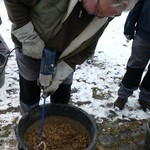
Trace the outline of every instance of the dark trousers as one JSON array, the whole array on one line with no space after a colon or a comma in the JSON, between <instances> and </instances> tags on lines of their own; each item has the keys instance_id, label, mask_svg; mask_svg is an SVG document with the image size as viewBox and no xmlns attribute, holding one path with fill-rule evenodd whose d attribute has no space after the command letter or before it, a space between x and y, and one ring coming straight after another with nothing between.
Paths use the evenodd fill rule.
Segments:
<instances>
[{"instance_id":1,"label":"dark trousers","mask_svg":"<svg viewBox=\"0 0 150 150\"><path fill-rule=\"evenodd\" d=\"M31 81L29 81L25 79L20 75L19 78L20 76L19 84L20 82L20 101L30 106L35 104L39 102L40 100L40 95L41 91L39 86L37 84L37 80ZM70 98L71 88L71 84L61 84L57 90L51 95L51 102L54 103L62 103L64 104L69 102Z\"/></svg>"},{"instance_id":2,"label":"dark trousers","mask_svg":"<svg viewBox=\"0 0 150 150\"><path fill-rule=\"evenodd\" d=\"M144 40L138 36L136 36L133 42L132 47L132 52L127 64L127 69L119 88L118 93L119 97L123 98L124 99L128 99L129 95L130 97L136 89L140 88L139 98L143 100L145 100L150 101L150 64L148 67L146 73L142 79L142 77L145 69L149 62L150 58L150 43Z\"/></svg>"}]
</instances>

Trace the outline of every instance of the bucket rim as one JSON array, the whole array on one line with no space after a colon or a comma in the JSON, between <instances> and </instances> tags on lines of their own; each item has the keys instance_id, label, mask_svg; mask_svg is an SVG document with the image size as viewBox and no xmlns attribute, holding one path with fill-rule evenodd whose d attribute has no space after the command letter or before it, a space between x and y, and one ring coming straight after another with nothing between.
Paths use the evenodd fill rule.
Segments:
<instances>
[{"instance_id":1,"label":"bucket rim","mask_svg":"<svg viewBox=\"0 0 150 150\"><path fill-rule=\"evenodd\" d=\"M46 104L47 107L54 107L52 106L58 107L56 106L60 107L62 106L68 108L72 108L78 111L84 115L88 118L92 126L91 129L93 126L94 132L93 130L92 135L90 143L86 149L84 150L91 150L93 149L93 145L95 145L96 148L96 144L98 139L98 127L96 123L96 121L92 116L82 109L78 107L71 104L55 104L49 103L51 104ZM28 146L24 141L25 140L21 140L20 137L18 130L21 122L31 114L29 113L31 113L39 109L43 109L41 108L43 106L41 106L39 107L38 107L24 114L21 118L16 126L15 132L17 139L19 143L19 144L23 145L24 149L25 150L30 150ZM83 126L84 126L82 122L80 122ZM59 116L64 116L60 114ZM70 116L65 116L68 117Z\"/></svg>"}]
</instances>

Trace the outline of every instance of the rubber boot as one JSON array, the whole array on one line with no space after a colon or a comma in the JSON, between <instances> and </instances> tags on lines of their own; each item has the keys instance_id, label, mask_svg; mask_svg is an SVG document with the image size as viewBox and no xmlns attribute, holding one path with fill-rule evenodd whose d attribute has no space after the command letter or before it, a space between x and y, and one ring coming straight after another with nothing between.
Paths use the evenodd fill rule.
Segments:
<instances>
[{"instance_id":1,"label":"rubber boot","mask_svg":"<svg viewBox=\"0 0 150 150\"><path fill-rule=\"evenodd\" d=\"M116 101L114 103L114 107L118 107L121 111L122 110L127 102L127 100L125 99L121 99L123 98L118 97Z\"/></svg>"},{"instance_id":2,"label":"rubber boot","mask_svg":"<svg viewBox=\"0 0 150 150\"><path fill-rule=\"evenodd\" d=\"M51 97L51 103L55 103L66 104L69 102L71 93L71 84L60 84L59 88L55 91L56 92L52 94Z\"/></svg>"}]
</instances>

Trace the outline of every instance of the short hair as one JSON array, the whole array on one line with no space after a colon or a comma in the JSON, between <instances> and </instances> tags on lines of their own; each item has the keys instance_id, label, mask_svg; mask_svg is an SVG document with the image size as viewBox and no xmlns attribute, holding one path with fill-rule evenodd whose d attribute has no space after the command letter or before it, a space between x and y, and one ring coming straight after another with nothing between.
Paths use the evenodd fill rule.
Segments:
<instances>
[{"instance_id":1,"label":"short hair","mask_svg":"<svg viewBox=\"0 0 150 150\"><path fill-rule=\"evenodd\" d=\"M117 11L121 12L124 11L128 11L132 9L137 2L139 0L112 0L113 2L112 6L117 9Z\"/></svg>"}]
</instances>

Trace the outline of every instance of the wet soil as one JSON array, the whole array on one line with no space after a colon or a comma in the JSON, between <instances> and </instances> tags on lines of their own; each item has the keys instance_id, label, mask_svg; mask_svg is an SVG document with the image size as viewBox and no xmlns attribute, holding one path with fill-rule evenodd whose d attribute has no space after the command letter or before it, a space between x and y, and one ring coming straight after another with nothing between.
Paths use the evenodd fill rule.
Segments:
<instances>
[{"instance_id":1,"label":"wet soil","mask_svg":"<svg viewBox=\"0 0 150 150\"><path fill-rule=\"evenodd\" d=\"M42 150L83 150L87 148L90 142L90 137L88 132L83 125L79 122L74 120L67 117L57 116L50 116L52 117L47 117L44 121L44 123L42 135L42 139L43 145L41 146ZM24 139L25 139L25 143L33 150L39 150L39 134L40 136L39 129L39 121L37 121L27 129Z\"/></svg>"},{"instance_id":2,"label":"wet soil","mask_svg":"<svg viewBox=\"0 0 150 150\"><path fill-rule=\"evenodd\" d=\"M105 150L144 150L145 148L145 143L144 145L146 133L146 126L147 120L132 120L128 121L122 120L118 120L114 122L111 122L107 120L106 119L103 123L98 125L99 127L99 131L98 146L99 146Z\"/></svg>"}]
</instances>

